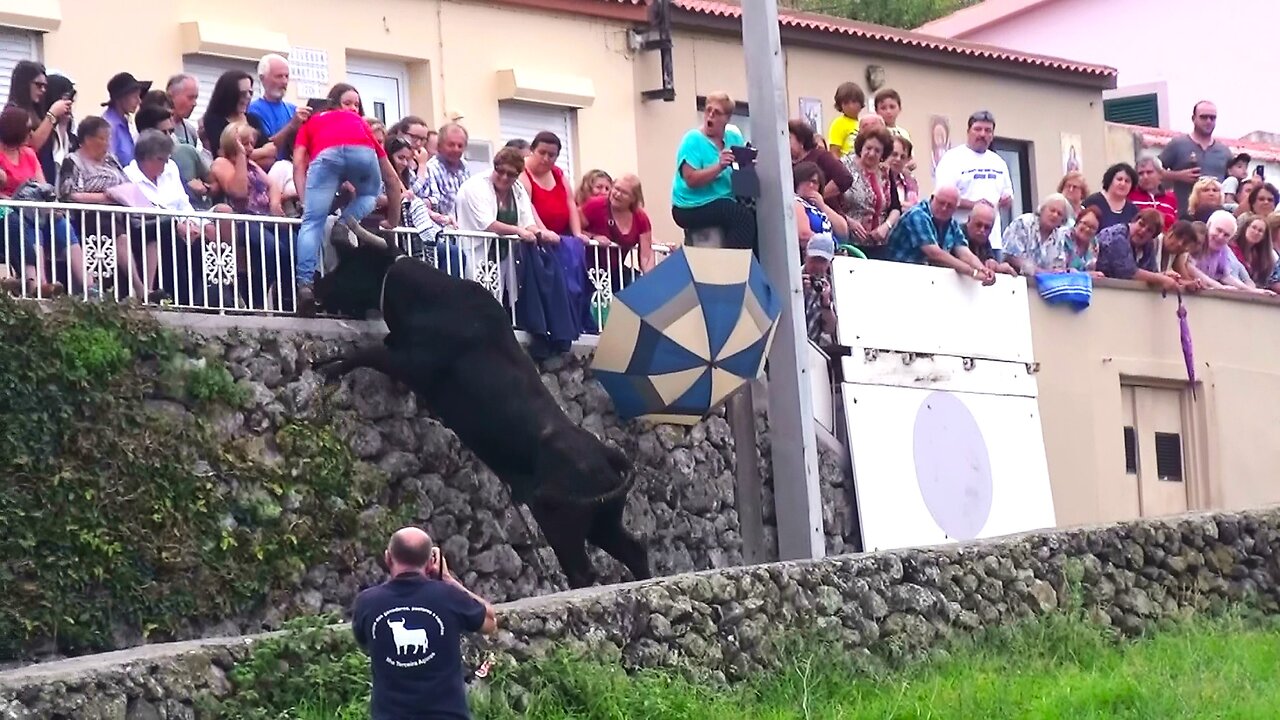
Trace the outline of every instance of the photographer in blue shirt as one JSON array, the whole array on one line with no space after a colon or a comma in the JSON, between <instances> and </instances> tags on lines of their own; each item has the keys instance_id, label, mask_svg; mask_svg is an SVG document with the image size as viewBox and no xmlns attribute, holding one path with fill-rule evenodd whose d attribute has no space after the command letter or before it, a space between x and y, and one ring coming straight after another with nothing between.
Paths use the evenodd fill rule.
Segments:
<instances>
[{"instance_id":1,"label":"photographer in blue shirt","mask_svg":"<svg viewBox=\"0 0 1280 720\"><path fill-rule=\"evenodd\" d=\"M373 683L371 710L372 720L469 720L460 643L462 632L495 633L496 619L492 605L462 586L448 570L446 561L425 531L410 526L394 533L383 557L391 578L382 584L362 591L354 603L352 625L357 642L370 658Z\"/></svg>"}]
</instances>

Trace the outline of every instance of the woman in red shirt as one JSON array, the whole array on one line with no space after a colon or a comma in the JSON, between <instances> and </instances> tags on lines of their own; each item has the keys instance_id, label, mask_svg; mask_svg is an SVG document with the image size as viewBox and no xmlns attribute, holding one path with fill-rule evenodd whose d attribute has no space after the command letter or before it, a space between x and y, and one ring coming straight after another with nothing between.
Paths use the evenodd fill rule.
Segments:
<instances>
[{"instance_id":1,"label":"woman in red shirt","mask_svg":"<svg viewBox=\"0 0 1280 720\"><path fill-rule=\"evenodd\" d=\"M581 225L577 204L561 169L555 164L562 149L561 140L553 132L541 131L533 138L523 173L520 180L529 193L535 211L546 228L559 236L574 236L586 240Z\"/></svg>"},{"instance_id":2,"label":"woman in red shirt","mask_svg":"<svg viewBox=\"0 0 1280 720\"><path fill-rule=\"evenodd\" d=\"M296 239L295 272L298 287L297 304L300 314L312 314L315 310L312 282L318 266L325 222L339 188L346 181L354 187L355 195L343 209L340 223L353 226L372 212L385 184L387 200L385 227L395 227L400 223L402 185L382 145L378 142L361 114L358 95L351 86L339 85L330 94L330 99L315 107L309 119L300 127L295 140L293 155L294 178L303 212L302 222Z\"/></svg>"},{"instance_id":3,"label":"woman in red shirt","mask_svg":"<svg viewBox=\"0 0 1280 720\"><path fill-rule=\"evenodd\" d=\"M25 283L8 277L3 284L10 292L46 297L64 291L62 283L50 282L46 273L46 257L56 243L69 252L71 277L82 284L84 280L84 263L79 240L64 217L51 211L43 211L30 208L12 208L5 221L7 264L16 270L21 264ZM32 134L29 112L16 106L8 106L0 114L0 197L10 198L29 180L45 185L45 178L35 151L28 144Z\"/></svg>"},{"instance_id":4,"label":"woman in red shirt","mask_svg":"<svg viewBox=\"0 0 1280 720\"><path fill-rule=\"evenodd\" d=\"M638 247L638 256L632 267L646 273L655 265L651 224L643 206L643 193L639 178L631 173L618 178L608 196L591 197L583 206L581 212L586 224L584 231L599 246L589 252L589 265L599 269L608 269L614 289L621 288L621 275L626 272L622 260Z\"/></svg>"}]
</instances>

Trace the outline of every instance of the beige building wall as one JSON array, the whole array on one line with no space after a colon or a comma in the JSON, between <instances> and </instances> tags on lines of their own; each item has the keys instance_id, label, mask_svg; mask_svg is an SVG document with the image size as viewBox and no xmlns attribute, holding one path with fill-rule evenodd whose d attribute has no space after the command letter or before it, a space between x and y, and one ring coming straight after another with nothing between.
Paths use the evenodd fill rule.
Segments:
<instances>
[{"instance_id":1,"label":"beige building wall","mask_svg":"<svg viewBox=\"0 0 1280 720\"><path fill-rule=\"evenodd\" d=\"M696 97L724 89L737 99L747 100L742 43L729 37L676 29L674 41L675 102L642 101L640 92L661 86L657 52L635 53L628 48L627 33L633 23L511 5L431 0L379 0L375 9L353 12L350 0L300 0L293 11L264 14L257 0L224 0L215 6L200 0L176 0L136 12L132 0L61 0L59 27L42 37L45 64L70 74L80 87L77 116L99 113L108 77L122 69L159 83L183 68L183 54L203 52L247 60L294 46L328 51L330 81L344 80L348 57L401 61L409 71L408 110L439 124L448 111L461 111L473 138L499 144L499 71L510 70L591 87L594 96L577 111L572 145L577 175L597 166L615 174L636 171L644 182L658 241L679 242L682 236L668 211L675 149L682 135L697 123ZM831 96L840 80L863 77L868 62L884 66L888 83L905 96L902 123L923 146L917 149L923 188L931 189L926 124L931 113L951 118L954 143L963 142L963 120L975 109L988 108L998 116L1000 136L1032 142L1036 196L1049 192L1061 176L1060 130L1082 135L1085 168L1101 168L1105 159L1100 92L1006 77L978 70L957 70L915 61L862 57L839 51L791 47L785 49L789 114L797 115L800 96L822 99L824 125L832 120ZM100 47L105 28L118 38L107 61L86 48Z\"/></svg>"},{"instance_id":2,"label":"beige building wall","mask_svg":"<svg viewBox=\"0 0 1280 720\"><path fill-rule=\"evenodd\" d=\"M184 53L202 50L192 41L190 23L198 21L211 37L230 39L213 50L215 54L253 61L268 51L287 53L289 46L326 50L331 83L345 79L348 57L404 62L409 72L409 110L438 125L448 111L462 111L473 138L498 141L498 72L515 68L547 78L585 80L594 91L594 98L576 113L576 138L571 138L579 171L598 166L617 172L635 171L637 154L632 58L625 39L629 24L518 7L426 0L379 0L376 8L353 12L350 0L304 0L294 11L263 14L261 3L253 0L224 0L215 6L198 0L178 0L136 13L132 0L61 0L61 26L43 37L43 59L49 67L68 72L78 84L77 116L97 113L110 75L125 69L160 86L169 75L182 71ZM113 43L109 62L85 48L100 47L104 27L125 40Z\"/></svg>"},{"instance_id":3,"label":"beige building wall","mask_svg":"<svg viewBox=\"0 0 1280 720\"><path fill-rule=\"evenodd\" d=\"M1031 300L1031 315L1044 438L1059 525L1129 519L1139 515L1138 489L1124 466L1122 383L1182 391L1185 411L1184 446L1188 475L1186 505L1187 509L1239 509L1280 502L1280 483L1274 479L1280 462L1280 445L1272 438L1280 422L1280 302L1236 298L1220 293L1185 298L1199 383L1194 401L1185 390L1187 376L1181 347L1175 300L1134 283L1104 280L1096 284L1091 308L1079 313Z\"/></svg>"}]
</instances>

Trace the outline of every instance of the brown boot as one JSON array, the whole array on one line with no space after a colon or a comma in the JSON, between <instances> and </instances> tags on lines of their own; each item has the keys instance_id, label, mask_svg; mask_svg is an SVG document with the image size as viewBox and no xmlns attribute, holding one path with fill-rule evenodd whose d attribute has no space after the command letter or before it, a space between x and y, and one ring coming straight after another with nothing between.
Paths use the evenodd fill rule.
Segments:
<instances>
[{"instance_id":1,"label":"brown boot","mask_svg":"<svg viewBox=\"0 0 1280 720\"><path fill-rule=\"evenodd\" d=\"M315 300L313 288L310 284L298 285L297 292L297 298L296 311L298 316L305 317L315 317L317 313L318 307Z\"/></svg>"}]
</instances>

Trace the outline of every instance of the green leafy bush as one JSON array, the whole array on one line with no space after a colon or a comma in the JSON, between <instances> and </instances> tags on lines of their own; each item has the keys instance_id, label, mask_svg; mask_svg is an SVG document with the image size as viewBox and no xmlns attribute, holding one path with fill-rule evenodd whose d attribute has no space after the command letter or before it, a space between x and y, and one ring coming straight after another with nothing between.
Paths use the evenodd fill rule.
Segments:
<instances>
[{"instance_id":1,"label":"green leafy bush","mask_svg":"<svg viewBox=\"0 0 1280 720\"><path fill-rule=\"evenodd\" d=\"M114 307L65 301L48 310L0 296L0 496L0 660L19 658L37 644L71 654L114 648L120 634L162 640L180 636L195 624L219 621L248 611L295 585L307 568L340 552L352 553L362 528L360 516L382 484L326 426L318 424L290 424L275 435L282 459L267 465L249 448L219 441L200 419L221 404L240 404L244 394L218 360L194 364L185 379L185 407L200 413L156 411L149 402L179 349L179 340L148 316ZM364 530L381 536L396 518L387 517Z\"/></svg>"}]
</instances>

